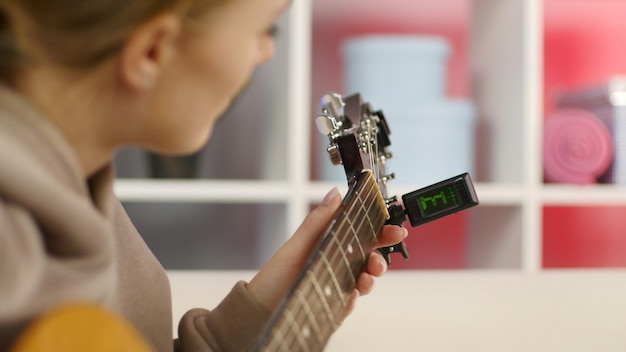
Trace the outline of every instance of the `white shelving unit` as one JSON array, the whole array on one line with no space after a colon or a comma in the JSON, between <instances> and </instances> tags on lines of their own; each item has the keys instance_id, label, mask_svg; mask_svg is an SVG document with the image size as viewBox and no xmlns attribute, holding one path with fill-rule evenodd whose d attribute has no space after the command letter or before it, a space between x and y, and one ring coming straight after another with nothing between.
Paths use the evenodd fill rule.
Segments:
<instances>
[{"instance_id":1,"label":"white shelving unit","mask_svg":"<svg viewBox=\"0 0 626 352\"><path fill-rule=\"evenodd\" d=\"M260 133L255 131L256 141L236 137L237 143L250 143L249 150L263 150L263 160L257 177L236 179L172 180L120 179L116 185L116 193L126 203L158 203L252 204L275 206L270 221L282 224L276 227L269 226L266 220L245 231L251 232L251 237L271 238L267 243L256 245L254 266L258 266L294 231L310 209L332 186L338 186L343 193L348 189L345 185L311 179L312 151L312 112L317 111L313 72L320 72L321 68L313 68L312 38L322 22L327 32L329 26L371 21L394 21L422 21L427 25L444 25L461 20L468 23L468 67L471 96L477 104L480 119L479 144L477 148L478 169L474 178L481 205L471 210L468 240L468 269L512 269L531 273L542 269L542 210L544 205L583 205L581 199L599 205L626 205L626 189L609 186L581 187L543 184L541 150L542 131L543 29L542 0L443 0L435 2L424 0L371 1L365 6L362 0L300 0L293 2L281 29L278 56L251 94L270 94L262 102L243 111L251 119L262 120ZM392 184L393 193L402 194L424 185ZM218 152L213 161L217 166L235 157ZM206 232L228 232L231 226L215 223ZM231 141L247 126L233 127L229 130ZM241 255L250 256L249 249L243 249Z\"/></svg>"}]
</instances>

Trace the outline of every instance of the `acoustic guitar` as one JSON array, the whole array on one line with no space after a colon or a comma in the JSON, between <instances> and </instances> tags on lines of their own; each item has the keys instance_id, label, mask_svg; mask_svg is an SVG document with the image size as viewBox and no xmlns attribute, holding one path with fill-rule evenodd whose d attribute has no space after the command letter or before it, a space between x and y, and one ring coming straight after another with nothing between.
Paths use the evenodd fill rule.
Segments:
<instances>
[{"instance_id":1,"label":"acoustic guitar","mask_svg":"<svg viewBox=\"0 0 626 352\"><path fill-rule=\"evenodd\" d=\"M477 205L478 201L469 173L462 174L402 196L402 203L395 197L387 196L387 185L395 175L386 171L386 161L393 156L388 150L390 144L390 130L382 110L374 111L369 103L363 102L359 93L345 98L335 93L328 93L322 99L322 115L316 119L318 129L329 137L328 153L333 164L343 166L349 188L340 207L315 248L299 276L261 334L252 351L322 351L337 328L346 311L349 298L356 285L356 281L377 241L384 224L402 225L408 216L412 226L417 226ZM405 259L409 256L405 242L379 250L390 264L390 253L399 252Z\"/></svg>"}]
</instances>

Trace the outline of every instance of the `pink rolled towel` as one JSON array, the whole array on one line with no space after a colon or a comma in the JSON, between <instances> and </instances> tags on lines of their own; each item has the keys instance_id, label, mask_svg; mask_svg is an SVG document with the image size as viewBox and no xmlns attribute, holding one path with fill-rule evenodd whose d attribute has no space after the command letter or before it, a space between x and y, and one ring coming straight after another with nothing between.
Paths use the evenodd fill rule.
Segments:
<instances>
[{"instance_id":1,"label":"pink rolled towel","mask_svg":"<svg viewBox=\"0 0 626 352\"><path fill-rule=\"evenodd\" d=\"M553 114L546 119L544 129L543 160L545 181L578 184L591 184L597 182L598 177L606 172L610 166L613 158L613 143L610 131L604 123L595 115L587 110L579 109L562 109Z\"/></svg>"}]
</instances>

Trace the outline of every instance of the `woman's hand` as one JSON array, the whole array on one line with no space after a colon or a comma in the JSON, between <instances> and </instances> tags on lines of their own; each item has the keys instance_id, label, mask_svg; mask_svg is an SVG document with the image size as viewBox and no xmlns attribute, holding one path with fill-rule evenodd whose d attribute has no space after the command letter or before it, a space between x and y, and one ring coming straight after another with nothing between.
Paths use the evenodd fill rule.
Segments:
<instances>
[{"instance_id":1,"label":"woman's hand","mask_svg":"<svg viewBox=\"0 0 626 352\"><path fill-rule=\"evenodd\" d=\"M320 205L309 214L295 233L276 253L251 281L248 285L248 290L272 313L278 306L304 266L315 245L331 220L335 212L341 204L341 196L335 187L326 196ZM350 300L347 315L351 311L359 295L371 292L374 284L374 278L383 275L387 269L387 264L381 254L372 251L363 271L358 278L356 287ZM390 246L398 243L407 236L407 230L401 227L393 225L385 225L380 235L376 247Z\"/></svg>"}]
</instances>

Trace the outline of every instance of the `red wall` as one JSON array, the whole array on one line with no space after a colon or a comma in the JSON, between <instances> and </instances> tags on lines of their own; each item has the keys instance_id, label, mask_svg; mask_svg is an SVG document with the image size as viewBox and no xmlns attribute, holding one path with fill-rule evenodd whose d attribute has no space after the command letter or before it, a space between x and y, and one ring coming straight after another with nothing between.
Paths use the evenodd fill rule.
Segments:
<instances>
[{"instance_id":1,"label":"red wall","mask_svg":"<svg viewBox=\"0 0 626 352\"><path fill-rule=\"evenodd\" d=\"M570 89L603 82L611 75L626 74L626 1L610 0L583 0L579 1L547 0L544 10L545 17L544 46L544 94L546 115L554 110L553 97L559 90ZM549 207L544 210L544 255L543 262L545 267L551 268L574 267L626 267L626 207Z\"/></svg>"}]
</instances>

